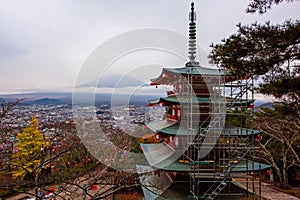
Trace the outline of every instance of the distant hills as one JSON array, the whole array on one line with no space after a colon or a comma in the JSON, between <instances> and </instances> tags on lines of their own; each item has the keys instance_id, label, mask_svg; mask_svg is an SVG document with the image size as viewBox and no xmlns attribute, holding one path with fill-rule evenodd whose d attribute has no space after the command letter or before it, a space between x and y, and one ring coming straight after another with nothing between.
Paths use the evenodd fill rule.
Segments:
<instances>
[{"instance_id":1,"label":"distant hills","mask_svg":"<svg viewBox=\"0 0 300 200\"><path fill-rule=\"evenodd\" d=\"M41 99L36 100L32 101L30 101L26 104L44 105L58 105L67 103L57 99L43 98Z\"/></svg>"},{"instance_id":2,"label":"distant hills","mask_svg":"<svg viewBox=\"0 0 300 200\"><path fill-rule=\"evenodd\" d=\"M0 95L0 99L7 101L13 101L17 99L25 99L20 103L23 105L54 105L65 104L72 105L72 92L37 92L35 93L12 94L8 95ZM162 96L161 95L155 94L149 94L143 95L139 94L135 94L131 96L126 94L115 94L113 95L104 93L106 94L95 93L95 104L97 105L106 104L110 105L113 100L113 105L125 105L130 104L147 105L148 100L156 99ZM255 101L254 105L257 110L259 106L271 108L273 103L266 101L260 99ZM77 104L86 104L88 97L87 93L81 93L80 96L81 97Z\"/></svg>"},{"instance_id":3,"label":"distant hills","mask_svg":"<svg viewBox=\"0 0 300 200\"><path fill-rule=\"evenodd\" d=\"M34 93L16 94L4 95L0 95L0 99L7 101L13 101L17 99L23 99L23 101L19 104L24 105L54 105L67 104L72 105L72 93L61 93L57 92L57 93L52 92L50 93ZM132 104L147 105L148 100L158 98L158 95L135 95L129 96L125 94L114 94L114 97L110 94L95 94L95 104L99 105L104 104L111 104L112 100L114 105L124 105L129 103ZM86 99L83 97L90 96L83 93L81 95L83 98L78 102L75 103L79 104L86 104ZM129 102L127 101L129 97Z\"/></svg>"},{"instance_id":4,"label":"distant hills","mask_svg":"<svg viewBox=\"0 0 300 200\"><path fill-rule=\"evenodd\" d=\"M41 105L45 105L49 104L53 105L64 104L70 104L72 99L72 94L70 93L59 93L48 92L50 93L42 92L38 92L34 93L30 92L31 93L13 94L0 95L0 99L2 99L6 101L13 101L17 99L21 99L23 100L19 103L22 105L34 105L32 104Z\"/></svg>"},{"instance_id":5,"label":"distant hills","mask_svg":"<svg viewBox=\"0 0 300 200\"><path fill-rule=\"evenodd\" d=\"M7 101L13 101L16 99L24 99L21 104L26 105L34 105L32 104L41 105L45 105L49 104L53 105L64 104L72 104L72 92L32 92L30 93L15 94L3 95L0 94L0 99L3 99ZM120 88L133 87L150 86L135 77L127 75L116 74L112 74L101 77L98 82L98 80L91 81L77 86L77 88L82 89L94 87L99 88ZM130 96L130 102L140 104L147 104L149 99L157 98L159 97L155 95L152 94L148 95L134 95ZM104 94L95 93L95 104L110 104L112 98L112 94L102 93ZM113 98L114 104L126 104L128 100L129 96L125 94L114 94ZM84 104L88 100L87 93L83 92L79 94L80 98L79 102L75 102Z\"/></svg>"}]
</instances>

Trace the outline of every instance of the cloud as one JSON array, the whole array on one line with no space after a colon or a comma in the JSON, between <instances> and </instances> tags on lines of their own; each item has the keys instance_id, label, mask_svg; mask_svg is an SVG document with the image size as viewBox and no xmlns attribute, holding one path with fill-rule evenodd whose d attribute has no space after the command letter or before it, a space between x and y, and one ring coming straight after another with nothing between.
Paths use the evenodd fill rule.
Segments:
<instances>
[{"instance_id":1,"label":"cloud","mask_svg":"<svg viewBox=\"0 0 300 200\"><path fill-rule=\"evenodd\" d=\"M2 39L4 38L2 37L0 37L0 60L14 59L15 58L22 55L26 54L26 50L23 49L14 44L11 44L10 41Z\"/></svg>"},{"instance_id":2,"label":"cloud","mask_svg":"<svg viewBox=\"0 0 300 200\"><path fill-rule=\"evenodd\" d=\"M93 50L102 43L112 37L123 32L146 27L157 27L175 30L184 34L188 34L188 16L190 1L174 0L154 0L150 1L130 0L115 0L107 1L91 0L87 2L78 0L67 1L55 0L46 0L42 1L36 0L2 0L0 8L0 25L1 29L0 36L0 89L16 89L37 88L48 89L56 87L72 86L85 60ZM240 22L244 24L256 21L261 22L269 20L274 23L282 22L287 18L299 18L300 1L276 6L265 15L252 15L244 13L248 1L224 0L203 0L196 3L195 7L197 12L197 36L198 42L208 53L210 43L219 43L221 39L228 36L236 31L235 24Z\"/></svg>"},{"instance_id":3,"label":"cloud","mask_svg":"<svg viewBox=\"0 0 300 200\"><path fill-rule=\"evenodd\" d=\"M80 87L88 87L107 88L117 88L134 87L138 87L147 85L143 82L133 77L124 75L116 74L109 74L111 75L104 76L98 81L99 80L95 80L79 86Z\"/></svg>"}]
</instances>

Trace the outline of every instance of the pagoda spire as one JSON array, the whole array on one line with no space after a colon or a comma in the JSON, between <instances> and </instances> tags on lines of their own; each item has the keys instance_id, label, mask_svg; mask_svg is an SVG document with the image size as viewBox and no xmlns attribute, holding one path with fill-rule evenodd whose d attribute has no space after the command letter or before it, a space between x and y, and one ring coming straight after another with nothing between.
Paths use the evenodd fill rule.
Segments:
<instances>
[{"instance_id":1,"label":"pagoda spire","mask_svg":"<svg viewBox=\"0 0 300 200\"><path fill-rule=\"evenodd\" d=\"M187 66L190 65L194 65L192 66L198 65L198 62L195 61L196 55L196 20L196 12L194 10L194 4L192 1L191 6L191 12L189 14L189 21L190 19L189 28L189 43L188 47L189 61L187 64Z\"/></svg>"}]
</instances>

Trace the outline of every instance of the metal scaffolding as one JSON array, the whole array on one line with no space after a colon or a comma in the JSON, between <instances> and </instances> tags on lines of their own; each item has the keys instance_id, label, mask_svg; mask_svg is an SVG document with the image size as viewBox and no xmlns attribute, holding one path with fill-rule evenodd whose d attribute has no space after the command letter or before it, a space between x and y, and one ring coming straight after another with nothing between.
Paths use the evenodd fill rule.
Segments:
<instances>
[{"instance_id":1,"label":"metal scaffolding","mask_svg":"<svg viewBox=\"0 0 300 200\"><path fill-rule=\"evenodd\" d=\"M175 193L185 193L185 197L191 199L225 199L238 198L261 199L261 189L260 179L256 179L256 173L260 174L261 170L269 168L269 166L255 161L252 157L255 151L260 150L254 145L260 131L253 129L252 124L248 121L252 118L254 98L254 78L247 76L234 76L227 73L225 69L204 67L195 61L196 49L196 15L194 10L193 2L190 15L189 46L189 61L181 68L164 68L160 76L152 80L151 85L173 85L173 91L167 91L167 97L149 101L149 105L162 105L166 107L165 119L160 122L150 122L145 124L153 133L160 143L140 144L149 165L155 170L164 173L165 177L169 177L173 184L184 183L181 188L188 187L187 193L183 190ZM162 199L167 199L160 197L169 189L163 189L157 196ZM164 182L163 178L154 177L158 184Z\"/></svg>"}]
</instances>

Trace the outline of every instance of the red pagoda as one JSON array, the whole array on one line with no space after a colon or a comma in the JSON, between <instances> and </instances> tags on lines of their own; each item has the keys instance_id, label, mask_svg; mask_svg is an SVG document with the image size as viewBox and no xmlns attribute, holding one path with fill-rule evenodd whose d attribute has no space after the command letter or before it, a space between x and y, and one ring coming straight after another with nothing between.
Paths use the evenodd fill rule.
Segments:
<instances>
[{"instance_id":1,"label":"red pagoda","mask_svg":"<svg viewBox=\"0 0 300 200\"><path fill-rule=\"evenodd\" d=\"M259 135L260 131L251 129L247 123L247 115L252 109L254 104L251 77L230 76L224 69L203 67L196 60L196 14L194 10L194 2L191 6L189 29L189 43L188 47L189 61L182 68L164 68L159 76L151 80L151 86L167 85L172 86L173 90L166 92L166 96L148 102L148 106L163 106L166 110L164 119L145 123L151 137L155 137L155 142L146 142L139 144L150 166L137 166L146 199L223 199L235 197L260 197L259 192L253 192L261 189L254 188L254 175L262 170L269 168L269 166L261 163L255 162L251 159L250 153L257 150L254 144L255 139ZM244 185L237 181L243 180ZM241 123L235 123L236 119Z\"/></svg>"}]
</instances>

